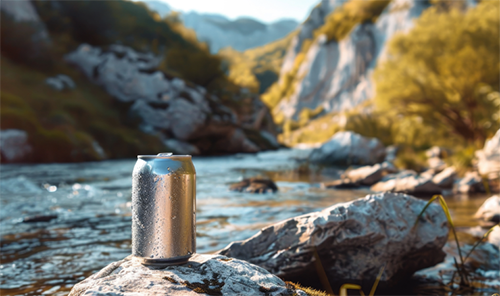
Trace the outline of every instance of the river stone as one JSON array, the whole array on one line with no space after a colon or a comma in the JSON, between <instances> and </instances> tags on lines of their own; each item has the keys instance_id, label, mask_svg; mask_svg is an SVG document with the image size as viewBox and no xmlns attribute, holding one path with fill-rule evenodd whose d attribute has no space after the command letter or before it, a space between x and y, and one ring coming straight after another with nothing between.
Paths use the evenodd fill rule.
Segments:
<instances>
[{"instance_id":1,"label":"river stone","mask_svg":"<svg viewBox=\"0 0 500 296\"><path fill-rule=\"evenodd\" d=\"M491 178L500 178L500 128L494 136L494 137L486 141L483 149L475 152L478 159L477 166L480 174L488 176Z\"/></svg>"},{"instance_id":2,"label":"river stone","mask_svg":"<svg viewBox=\"0 0 500 296\"><path fill-rule=\"evenodd\" d=\"M196 146L189 143L174 139L168 139L164 141L164 143L174 154L191 155L199 155L200 153L199 149Z\"/></svg>"},{"instance_id":3,"label":"river stone","mask_svg":"<svg viewBox=\"0 0 500 296\"><path fill-rule=\"evenodd\" d=\"M447 240L449 229L446 218L441 208L436 204L431 204L419 222L418 227L412 230L418 215L424 207L426 202L405 194L384 193L371 195L350 202L337 204L322 211L309 213L280 222L265 228L247 240L232 242L218 254L245 260L262 267L285 280L298 281L305 286L317 279L315 264L316 251L323 267L331 282L366 282L373 283L381 267L386 266L380 280L390 285L404 278L411 276L415 271L432 266L442 261L445 255L441 249Z\"/></svg>"},{"instance_id":4,"label":"river stone","mask_svg":"<svg viewBox=\"0 0 500 296\"><path fill-rule=\"evenodd\" d=\"M100 271L74 286L68 296L100 296L104 295L123 296L152 295L190 295L194 296L205 295L306 295L304 291L293 289L282 280L263 269L247 262L218 255L207 255L195 254L186 264L161 268L143 266L134 256L129 256L122 260L108 265Z\"/></svg>"},{"instance_id":5,"label":"river stone","mask_svg":"<svg viewBox=\"0 0 500 296\"><path fill-rule=\"evenodd\" d=\"M0 151L2 158L2 162L6 162L10 163L17 162L24 162L28 161L31 154L32 154L33 150L31 146L28 141L28 133L22 130L14 129L6 129L0 131Z\"/></svg>"},{"instance_id":6,"label":"river stone","mask_svg":"<svg viewBox=\"0 0 500 296\"><path fill-rule=\"evenodd\" d=\"M464 193L470 193L485 192L485 190L482 178L479 174L478 172L474 171L472 172L467 172L465 176L455 184L454 185L454 190L455 192Z\"/></svg>"},{"instance_id":7,"label":"river stone","mask_svg":"<svg viewBox=\"0 0 500 296\"><path fill-rule=\"evenodd\" d=\"M433 183L432 178L428 177L418 176L414 171L408 170L395 174L391 174L386 176L382 178L382 180L371 187L371 191L382 192L399 192L411 194L426 194L424 195L438 194L442 191L440 187Z\"/></svg>"},{"instance_id":8,"label":"river stone","mask_svg":"<svg viewBox=\"0 0 500 296\"><path fill-rule=\"evenodd\" d=\"M365 137L350 131L337 132L328 142L326 142L320 147L313 150L309 158L311 162L324 164L335 165L367 164L370 165L384 161L385 155L385 147L378 139Z\"/></svg>"},{"instance_id":9,"label":"river stone","mask_svg":"<svg viewBox=\"0 0 500 296\"><path fill-rule=\"evenodd\" d=\"M274 182L270 179L258 178L248 178L236 183L231 185L229 189L232 191L244 192L255 193L272 193L277 192L278 188Z\"/></svg>"},{"instance_id":10,"label":"river stone","mask_svg":"<svg viewBox=\"0 0 500 296\"><path fill-rule=\"evenodd\" d=\"M489 222L494 224L499 223L500 223L500 196L498 195L494 195L487 199L481 206L476 213L474 217L483 221L484 222L488 223Z\"/></svg>"},{"instance_id":11,"label":"river stone","mask_svg":"<svg viewBox=\"0 0 500 296\"><path fill-rule=\"evenodd\" d=\"M432 177L432 181L437 185L442 188L452 188L456 177L456 171L455 167L452 166L445 169L439 173Z\"/></svg>"}]
</instances>

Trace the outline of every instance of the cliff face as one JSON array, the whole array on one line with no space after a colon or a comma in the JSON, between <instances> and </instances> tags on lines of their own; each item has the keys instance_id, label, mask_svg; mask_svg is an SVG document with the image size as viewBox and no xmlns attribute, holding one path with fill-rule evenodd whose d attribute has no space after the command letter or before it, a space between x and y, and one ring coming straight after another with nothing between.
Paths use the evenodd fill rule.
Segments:
<instances>
[{"instance_id":1,"label":"cliff face","mask_svg":"<svg viewBox=\"0 0 500 296\"><path fill-rule=\"evenodd\" d=\"M384 58L386 44L389 39L397 33L409 30L412 26L413 20L419 16L428 5L425 1L409 0L393 0L384 10L375 23L367 22L356 26L347 37L338 42L334 40L329 42L324 34L315 39L305 55L292 84L294 92L288 97L282 99L274 111L283 114L286 118L297 119L300 112L303 108L315 109L321 106L325 112L342 111L356 106L374 96L374 86L371 78L372 72L377 62ZM311 38L313 31L322 25L321 20L327 11L331 11L342 4L343 0L337 1L324 1L314 9L308 21L302 26L301 31L293 41L289 49L281 70L282 76L292 69L296 55L300 50L301 44L307 38Z\"/></svg>"}]
</instances>

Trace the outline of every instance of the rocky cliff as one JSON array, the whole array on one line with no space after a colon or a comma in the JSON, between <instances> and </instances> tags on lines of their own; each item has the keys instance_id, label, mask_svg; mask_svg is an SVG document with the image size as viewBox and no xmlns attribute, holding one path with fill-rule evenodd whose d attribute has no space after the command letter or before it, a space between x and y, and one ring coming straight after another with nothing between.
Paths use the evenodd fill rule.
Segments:
<instances>
[{"instance_id":1,"label":"rocky cliff","mask_svg":"<svg viewBox=\"0 0 500 296\"><path fill-rule=\"evenodd\" d=\"M315 38L313 32L323 25L325 16L346 1L323 1L312 12L308 20L301 26L300 33L296 36L288 50L281 71L282 77L292 70L297 56L300 51L305 40L313 38L312 44L306 52L291 85L293 92L289 96L282 98L274 112L283 114L287 118L297 120L301 110L307 108L314 110L320 107L326 112L347 110L374 96L374 89L371 77L372 71L379 60L384 58L385 47L388 40L397 33L407 31L412 27L413 19L418 17L428 5L427 1L407 0L393 0L375 21L362 23L354 27L347 37L339 41L333 40L329 41L325 35L320 35ZM281 79L279 83L285 83Z\"/></svg>"}]
</instances>

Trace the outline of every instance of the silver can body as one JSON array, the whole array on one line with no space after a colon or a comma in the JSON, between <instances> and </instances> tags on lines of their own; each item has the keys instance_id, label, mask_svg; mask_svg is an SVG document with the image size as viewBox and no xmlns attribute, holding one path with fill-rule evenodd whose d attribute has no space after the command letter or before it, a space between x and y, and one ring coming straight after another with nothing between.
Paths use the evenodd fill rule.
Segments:
<instances>
[{"instance_id":1,"label":"silver can body","mask_svg":"<svg viewBox=\"0 0 500 296\"><path fill-rule=\"evenodd\" d=\"M143 264L150 265L168 265L185 263L195 253L196 243L196 172L190 156L176 156L169 153L156 156L139 155L133 171L132 186L132 254L140 259Z\"/></svg>"}]
</instances>

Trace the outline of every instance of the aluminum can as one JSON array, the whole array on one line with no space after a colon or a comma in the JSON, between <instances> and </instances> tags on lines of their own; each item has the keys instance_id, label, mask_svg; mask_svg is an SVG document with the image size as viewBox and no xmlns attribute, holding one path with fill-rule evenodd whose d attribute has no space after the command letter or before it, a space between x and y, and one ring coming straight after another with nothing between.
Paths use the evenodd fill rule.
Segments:
<instances>
[{"instance_id":1,"label":"aluminum can","mask_svg":"<svg viewBox=\"0 0 500 296\"><path fill-rule=\"evenodd\" d=\"M196 173L190 155L172 155L172 153L161 153L157 155L139 155L133 170L132 183L132 255L136 256L144 265L171 265L185 263L195 253L196 243Z\"/></svg>"}]
</instances>

